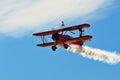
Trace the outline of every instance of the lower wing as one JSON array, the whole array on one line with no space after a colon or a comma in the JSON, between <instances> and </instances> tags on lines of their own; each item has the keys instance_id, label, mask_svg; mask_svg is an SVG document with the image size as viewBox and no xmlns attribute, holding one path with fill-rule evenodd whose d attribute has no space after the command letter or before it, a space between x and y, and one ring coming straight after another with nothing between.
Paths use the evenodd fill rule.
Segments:
<instances>
[{"instance_id":1,"label":"lower wing","mask_svg":"<svg viewBox=\"0 0 120 80\"><path fill-rule=\"evenodd\" d=\"M92 37L93 36L82 36L84 37L73 38L65 41L62 43L70 44L82 41L82 42L86 42L90 40ZM37 46L44 47L53 46L57 45L56 42L48 42L50 43L37 44ZM59 42L58 44L60 45Z\"/></svg>"},{"instance_id":2,"label":"lower wing","mask_svg":"<svg viewBox=\"0 0 120 80\"><path fill-rule=\"evenodd\" d=\"M56 43L54 42L50 42L50 43L38 44L36 45L42 47L54 46Z\"/></svg>"},{"instance_id":3,"label":"lower wing","mask_svg":"<svg viewBox=\"0 0 120 80\"><path fill-rule=\"evenodd\" d=\"M84 42L91 41L89 40L93 37L89 35L88 36L78 37L79 38L74 38L64 41L64 43L71 43L80 42L80 41Z\"/></svg>"}]
</instances>

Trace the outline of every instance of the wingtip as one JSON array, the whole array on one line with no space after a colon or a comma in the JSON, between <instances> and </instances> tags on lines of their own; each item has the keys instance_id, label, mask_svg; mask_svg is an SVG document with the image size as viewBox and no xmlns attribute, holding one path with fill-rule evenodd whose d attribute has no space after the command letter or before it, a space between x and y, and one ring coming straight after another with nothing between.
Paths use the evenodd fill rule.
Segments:
<instances>
[{"instance_id":1,"label":"wingtip","mask_svg":"<svg viewBox=\"0 0 120 80\"><path fill-rule=\"evenodd\" d=\"M35 45L38 46L40 46L40 44Z\"/></svg>"},{"instance_id":2,"label":"wingtip","mask_svg":"<svg viewBox=\"0 0 120 80\"><path fill-rule=\"evenodd\" d=\"M38 36L39 35L35 33L31 34L34 36Z\"/></svg>"},{"instance_id":3,"label":"wingtip","mask_svg":"<svg viewBox=\"0 0 120 80\"><path fill-rule=\"evenodd\" d=\"M34 36L35 36L35 33L31 34Z\"/></svg>"},{"instance_id":4,"label":"wingtip","mask_svg":"<svg viewBox=\"0 0 120 80\"><path fill-rule=\"evenodd\" d=\"M86 27L90 27L90 24L86 24L88 23L84 24Z\"/></svg>"}]
</instances>

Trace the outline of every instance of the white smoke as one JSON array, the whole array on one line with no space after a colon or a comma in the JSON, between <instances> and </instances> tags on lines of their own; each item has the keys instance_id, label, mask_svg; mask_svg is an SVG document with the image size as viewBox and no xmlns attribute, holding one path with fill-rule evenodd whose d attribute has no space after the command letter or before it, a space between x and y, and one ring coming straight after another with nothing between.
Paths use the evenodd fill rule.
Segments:
<instances>
[{"instance_id":1,"label":"white smoke","mask_svg":"<svg viewBox=\"0 0 120 80\"><path fill-rule=\"evenodd\" d=\"M68 48L68 50L73 52L81 54L84 58L85 57L92 59L101 61L111 64L116 64L120 62L120 55L119 55L114 52L110 52L103 50L93 48L85 46L81 46L83 47L75 45L70 45Z\"/></svg>"}]
</instances>

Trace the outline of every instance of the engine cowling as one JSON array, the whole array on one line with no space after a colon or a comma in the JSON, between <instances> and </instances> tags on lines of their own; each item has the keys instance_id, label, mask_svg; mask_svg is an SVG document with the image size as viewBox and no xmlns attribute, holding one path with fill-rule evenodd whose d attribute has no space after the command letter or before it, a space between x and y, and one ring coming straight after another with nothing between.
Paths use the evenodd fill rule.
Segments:
<instances>
[{"instance_id":1,"label":"engine cowling","mask_svg":"<svg viewBox=\"0 0 120 80\"><path fill-rule=\"evenodd\" d=\"M53 35L52 33L52 38L54 41L58 40L60 35L58 33L54 33Z\"/></svg>"}]
</instances>

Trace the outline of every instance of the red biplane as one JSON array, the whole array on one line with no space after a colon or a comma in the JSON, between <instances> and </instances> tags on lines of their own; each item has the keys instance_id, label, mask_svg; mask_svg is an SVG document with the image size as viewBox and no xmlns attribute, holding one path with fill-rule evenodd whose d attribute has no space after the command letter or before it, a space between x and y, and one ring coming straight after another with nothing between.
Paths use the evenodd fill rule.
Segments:
<instances>
[{"instance_id":1,"label":"red biplane","mask_svg":"<svg viewBox=\"0 0 120 80\"><path fill-rule=\"evenodd\" d=\"M37 33L32 34L35 36L41 36L41 38L43 42L43 44L37 44L37 46L44 47L51 46L52 50L55 51L57 47L56 46L58 45L63 46L66 50L69 46L69 45L73 44L82 46L84 42L91 41L89 40L93 37L89 35L84 36L82 35L83 31L82 29L84 28L88 28L91 26L88 24L80 24L82 25L70 26L72 27L63 28L55 30L43 32ZM74 38L69 35L66 34L67 31L73 31L74 30L79 30L80 34L79 32L80 35L78 37ZM44 36L46 36L47 35L52 35L52 37L51 37L54 42L48 42L48 44L44 38ZM61 25L64 26L64 23Z\"/></svg>"}]
</instances>

